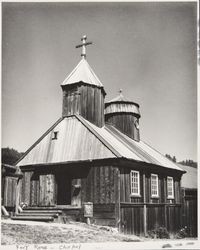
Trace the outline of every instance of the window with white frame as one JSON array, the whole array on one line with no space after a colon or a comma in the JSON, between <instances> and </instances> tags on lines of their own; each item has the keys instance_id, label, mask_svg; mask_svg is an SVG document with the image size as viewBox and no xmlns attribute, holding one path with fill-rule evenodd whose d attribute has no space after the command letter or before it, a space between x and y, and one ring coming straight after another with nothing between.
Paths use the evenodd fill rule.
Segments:
<instances>
[{"instance_id":1,"label":"window with white frame","mask_svg":"<svg viewBox=\"0 0 200 250\"><path fill-rule=\"evenodd\" d=\"M167 177L167 198L174 198L174 188L173 177Z\"/></svg>"},{"instance_id":2,"label":"window with white frame","mask_svg":"<svg viewBox=\"0 0 200 250\"><path fill-rule=\"evenodd\" d=\"M131 195L140 195L140 176L139 171L135 171L131 170L130 175L131 191Z\"/></svg>"},{"instance_id":3,"label":"window with white frame","mask_svg":"<svg viewBox=\"0 0 200 250\"><path fill-rule=\"evenodd\" d=\"M158 191L158 175L156 174L151 174L151 196L154 197L158 197L159 196Z\"/></svg>"}]
</instances>

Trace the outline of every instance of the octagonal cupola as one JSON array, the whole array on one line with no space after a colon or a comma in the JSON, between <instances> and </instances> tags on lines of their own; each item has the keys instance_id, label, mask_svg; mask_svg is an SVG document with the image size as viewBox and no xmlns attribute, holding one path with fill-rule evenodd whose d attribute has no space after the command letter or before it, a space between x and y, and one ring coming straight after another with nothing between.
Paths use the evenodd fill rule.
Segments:
<instances>
[{"instance_id":1,"label":"octagonal cupola","mask_svg":"<svg viewBox=\"0 0 200 250\"><path fill-rule=\"evenodd\" d=\"M83 36L81 40L83 43L75 47L77 48L82 47L82 53L81 55L82 59L74 69L63 82L61 85L63 92L63 102L62 115L63 117L76 114L80 115L97 126L102 127L104 124L104 99L106 94L103 85L90 66L86 59L86 46L92 44L91 42L86 42L87 37Z\"/></svg>"},{"instance_id":2,"label":"octagonal cupola","mask_svg":"<svg viewBox=\"0 0 200 250\"><path fill-rule=\"evenodd\" d=\"M121 89L118 96L110 101L106 102L105 105L105 112L104 110L105 115L105 119L106 123L108 123L112 125L125 134L131 138L137 141L141 140L140 139L139 126L139 119L141 115L140 116L139 106L137 103L130 101L123 96L122 91Z\"/></svg>"}]
</instances>

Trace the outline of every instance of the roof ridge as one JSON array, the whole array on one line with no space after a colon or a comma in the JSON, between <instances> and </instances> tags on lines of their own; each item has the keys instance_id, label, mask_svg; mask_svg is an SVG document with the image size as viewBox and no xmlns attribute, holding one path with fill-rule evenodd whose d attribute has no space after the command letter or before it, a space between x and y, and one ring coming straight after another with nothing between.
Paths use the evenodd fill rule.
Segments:
<instances>
[{"instance_id":1,"label":"roof ridge","mask_svg":"<svg viewBox=\"0 0 200 250\"><path fill-rule=\"evenodd\" d=\"M134 153L140 158L141 158L141 155L137 153L139 152L135 152L130 145L129 145L120 138L117 136L117 139L121 142L127 146L125 147L129 147L127 148L132 151ZM115 130L116 128L113 127L115 126L109 125L104 127L106 128L105 129L110 133L115 136L117 135L115 134L114 133L114 132L110 130L108 126L112 126ZM143 156L142 157L143 159Z\"/></svg>"},{"instance_id":2,"label":"roof ridge","mask_svg":"<svg viewBox=\"0 0 200 250\"><path fill-rule=\"evenodd\" d=\"M90 126L90 122L89 121L85 122L87 121L81 116L76 114L77 115L73 115L89 130L91 130L89 131L93 133L92 134L96 136L115 156L119 157L123 157L122 156L116 149L114 149L112 145L108 142L96 131Z\"/></svg>"}]
</instances>

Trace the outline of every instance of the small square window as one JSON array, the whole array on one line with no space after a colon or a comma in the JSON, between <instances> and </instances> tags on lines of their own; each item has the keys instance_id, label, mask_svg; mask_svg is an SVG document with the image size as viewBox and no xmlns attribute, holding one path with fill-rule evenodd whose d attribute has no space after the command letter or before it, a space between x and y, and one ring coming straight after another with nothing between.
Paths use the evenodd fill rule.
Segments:
<instances>
[{"instance_id":1,"label":"small square window","mask_svg":"<svg viewBox=\"0 0 200 250\"><path fill-rule=\"evenodd\" d=\"M54 131L52 136L52 140L56 140L58 137L58 131Z\"/></svg>"},{"instance_id":2,"label":"small square window","mask_svg":"<svg viewBox=\"0 0 200 250\"><path fill-rule=\"evenodd\" d=\"M151 196L154 197L158 197L159 196L158 191L158 175L154 174L151 174Z\"/></svg>"}]
</instances>

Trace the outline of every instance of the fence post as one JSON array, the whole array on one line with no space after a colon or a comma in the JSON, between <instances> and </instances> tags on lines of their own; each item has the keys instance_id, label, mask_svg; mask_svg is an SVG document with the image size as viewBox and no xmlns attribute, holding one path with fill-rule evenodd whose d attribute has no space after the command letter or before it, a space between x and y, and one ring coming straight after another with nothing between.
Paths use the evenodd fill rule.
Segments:
<instances>
[{"instance_id":1,"label":"fence post","mask_svg":"<svg viewBox=\"0 0 200 250\"><path fill-rule=\"evenodd\" d=\"M144 208L143 206L144 211L143 216L144 214L143 218L144 230L144 236L147 236L147 215L146 200L146 192L145 177L145 173L143 173L143 198Z\"/></svg>"},{"instance_id":2,"label":"fence post","mask_svg":"<svg viewBox=\"0 0 200 250\"><path fill-rule=\"evenodd\" d=\"M20 188L21 180L22 179L18 178L16 188L16 195L15 210L15 214L18 214L19 210L18 212L18 208L20 204Z\"/></svg>"}]
</instances>

